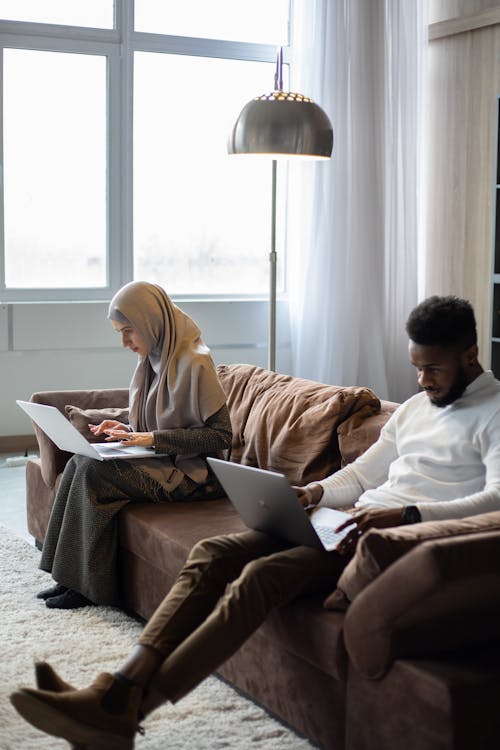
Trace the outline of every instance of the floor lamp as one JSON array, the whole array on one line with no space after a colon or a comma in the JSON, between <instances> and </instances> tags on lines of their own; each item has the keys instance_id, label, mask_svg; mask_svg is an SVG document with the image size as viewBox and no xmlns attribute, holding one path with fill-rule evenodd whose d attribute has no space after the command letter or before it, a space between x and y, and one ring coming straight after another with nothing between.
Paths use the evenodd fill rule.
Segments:
<instances>
[{"instance_id":1,"label":"floor lamp","mask_svg":"<svg viewBox=\"0 0 500 750\"><path fill-rule=\"evenodd\" d=\"M333 146L333 131L331 123L325 112L310 99L300 94L283 91L282 67L283 63L283 52L280 48L277 58L273 92L256 97L245 105L239 115L228 139L228 154L233 155L268 155L272 160L272 193L270 271L269 316L269 370L275 370L276 362L276 269L277 265L276 234L277 158L327 159L331 157Z\"/></svg>"}]
</instances>

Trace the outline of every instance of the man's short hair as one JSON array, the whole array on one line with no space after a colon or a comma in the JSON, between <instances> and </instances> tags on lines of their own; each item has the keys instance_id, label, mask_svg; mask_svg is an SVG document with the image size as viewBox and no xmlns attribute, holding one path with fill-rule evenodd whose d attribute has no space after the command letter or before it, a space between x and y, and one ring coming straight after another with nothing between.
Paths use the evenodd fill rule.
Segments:
<instances>
[{"instance_id":1,"label":"man's short hair","mask_svg":"<svg viewBox=\"0 0 500 750\"><path fill-rule=\"evenodd\" d=\"M440 296L434 295L423 301L410 313L406 325L407 334L412 341L420 345L438 345L444 348L450 348L454 347L463 351L477 343L477 334L476 323L473 309L469 301L453 296Z\"/></svg>"}]
</instances>

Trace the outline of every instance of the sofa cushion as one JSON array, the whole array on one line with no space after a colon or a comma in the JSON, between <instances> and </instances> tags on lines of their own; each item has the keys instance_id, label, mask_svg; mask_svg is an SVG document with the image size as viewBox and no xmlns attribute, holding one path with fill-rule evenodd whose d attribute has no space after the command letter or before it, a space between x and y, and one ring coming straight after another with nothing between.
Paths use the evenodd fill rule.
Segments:
<instances>
[{"instance_id":1,"label":"sofa cushion","mask_svg":"<svg viewBox=\"0 0 500 750\"><path fill-rule=\"evenodd\" d=\"M70 421L89 442L102 442L103 436L97 436L92 433L87 425L91 424L96 425L105 420L116 420L128 425L128 408L112 407L101 409L84 409L67 403L65 406L65 411Z\"/></svg>"},{"instance_id":2,"label":"sofa cushion","mask_svg":"<svg viewBox=\"0 0 500 750\"><path fill-rule=\"evenodd\" d=\"M382 400L380 410L375 414L366 411L364 407L353 414L340 424L338 430L339 447L343 466L352 462L377 440L383 426L400 404Z\"/></svg>"},{"instance_id":3,"label":"sofa cushion","mask_svg":"<svg viewBox=\"0 0 500 750\"><path fill-rule=\"evenodd\" d=\"M261 632L271 640L313 666L339 680L345 681L347 674L347 656L343 636L343 628L344 616L336 612L326 612L322 605L321 597L311 596L298 599L273 611L261 627Z\"/></svg>"},{"instance_id":4,"label":"sofa cushion","mask_svg":"<svg viewBox=\"0 0 500 750\"><path fill-rule=\"evenodd\" d=\"M141 616L148 619L173 583L193 545L202 539L224 533L236 533L246 530L244 523L228 499L224 498L206 501L147 503L130 503L120 511L118 528L121 552L136 569L142 566L146 570L155 569L155 575L142 578L140 591L132 589L129 577L125 575L126 586L123 591L124 604L131 607Z\"/></svg>"},{"instance_id":5,"label":"sofa cushion","mask_svg":"<svg viewBox=\"0 0 500 750\"><path fill-rule=\"evenodd\" d=\"M232 461L285 473L292 483L302 485L332 473L340 468L341 458L338 445L337 428L346 418L363 409L363 418L378 413L381 402L369 388L332 386L295 377L283 375L251 365L221 365L216 369L225 392L233 426Z\"/></svg>"},{"instance_id":6,"label":"sofa cushion","mask_svg":"<svg viewBox=\"0 0 500 750\"><path fill-rule=\"evenodd\" d=\"M337 588L324 602L324 607L339 610L346 609L350 602L384 570L402 556L422 542L436 539L474 534L483 531L500 531L500 511L496 511L460 519L432 521L392 528L370 530L360 541L355 555L345 568L337 583Z\"/></svg>"},{"instance_id":7,"label":"sofa cushion","mask_svg":"<svg viewBox=\"0 0 500 750\"><path fill-rule=\"evenodd\" d=\"M61 413L65 415L65 406L70 403L84 409L96 409L107 408L111 403L116 407L125 408L128 404L129 390L123 389L106 389L83 391L70 390L66 391L47 391L33 393L30 400L35 403L45 404L56 407ZM58 476L63 470L72 453L60 450L35 423L34 430L39 444L41 464L41 472L44 483L49 488L53 488Z\"/></svg>"}]
</instances>

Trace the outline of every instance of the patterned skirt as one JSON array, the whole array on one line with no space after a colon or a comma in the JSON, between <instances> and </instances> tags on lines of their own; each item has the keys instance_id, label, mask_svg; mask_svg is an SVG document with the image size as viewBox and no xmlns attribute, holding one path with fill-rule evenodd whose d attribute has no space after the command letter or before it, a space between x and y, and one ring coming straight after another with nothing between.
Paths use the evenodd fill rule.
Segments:
<instances>
[{"instance_id":1,"label":"patterned skirt","mask_svg":"<svg viewBox=\"0 0 500 750\"><path fill-rule=\"evenodd\" d=\"M147 473L141 470L139 461L130 462L122 460L100 461L82 456L73 456L66 466L56 496L43 546L40 568L52 574L55 581L82 594L96 604L120 606L120 597L117 576L117 513L129 502L155 502L180 501L220 497L224 493L211 475L206 485L199 486L185 476L177 487L169 493Z\"/></svg>"}]
</instances>

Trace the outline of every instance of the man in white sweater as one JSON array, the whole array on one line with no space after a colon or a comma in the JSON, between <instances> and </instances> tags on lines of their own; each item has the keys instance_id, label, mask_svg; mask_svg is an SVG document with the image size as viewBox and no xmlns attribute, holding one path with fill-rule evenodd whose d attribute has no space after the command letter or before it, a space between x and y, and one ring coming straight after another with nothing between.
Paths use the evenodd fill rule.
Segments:
<instances>
[{"instance_id":1,"label":"man in white sweater","mask_svg":"<svg viewBox=\"0 0 500 750\"><path fill-rule=\"evenodd\" d=\"M146 626L138 642L115 674L100 674L89 688L76 691L62 681L48 664L37 665L38 690L24 688L10 698L23 717L47 733L66 738L75 745L132 748L139 720L165 701L176 702L232 655L274 609L298 596L330 592L354 550L360 535L370 528L394 526L430 519L458 518L500 509L500 383L479 365L474 314L468 302L452 297L431 297L413 310L407 321L410 360L417 370L421 392L401 405L386 424L377 443L352 464L333 475L296 491L304 504L354 508L355 527L345 539L339 551L326 552L302 546L298 547L255 531L207 539L195 545L179 577Z\"/></svg>"},{"instance_id":2,"label":"man in white sweater","mask_svg":"<svg viewBox=\"0 0 500 750\"><path fill-rule=\"evenodd\" d=\"M307 486L300 494L304 503L339 508L354 505L357 528L346 540L343 550L351 548L361 533L371 527L384 527L429 520L459 518L500 509L500 383L491 372L485 372L479 363L475 319L470 303L453 297L431 297L413 310L407 322L410 361L415 366L422 391L401 405L382 429L379 440L352 464L321 481Z\"/></svg>"}]
</instances>

